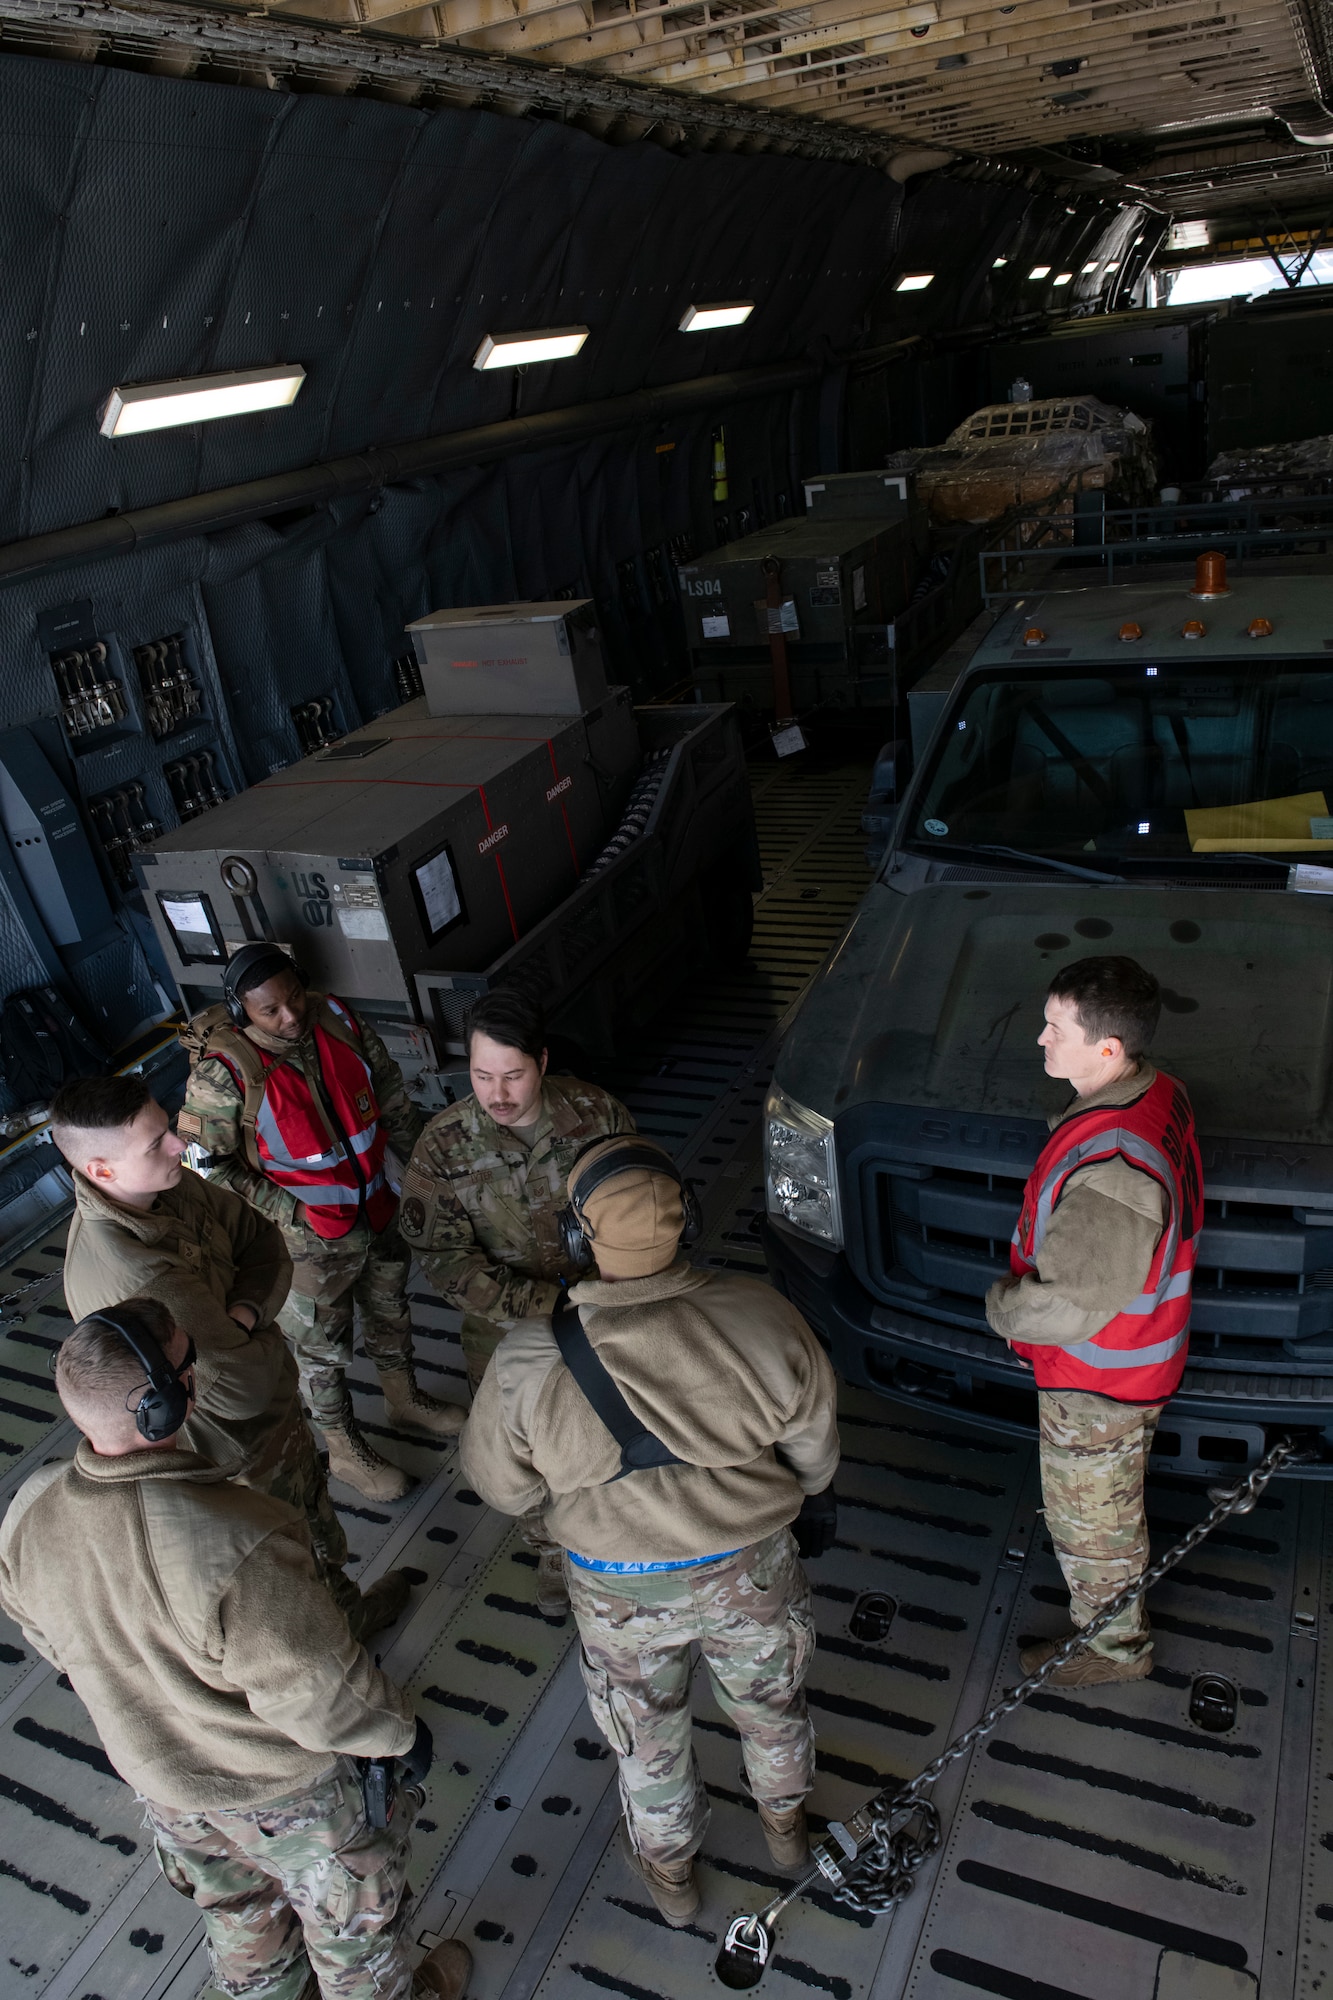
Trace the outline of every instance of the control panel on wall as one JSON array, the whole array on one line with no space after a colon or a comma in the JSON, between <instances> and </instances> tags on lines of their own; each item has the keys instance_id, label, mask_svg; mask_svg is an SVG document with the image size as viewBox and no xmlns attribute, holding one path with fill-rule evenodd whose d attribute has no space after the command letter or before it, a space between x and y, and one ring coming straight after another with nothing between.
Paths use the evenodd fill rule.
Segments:
<instances>
[{"instance_id":1,"label":"control panel on wall","mask_svg":"<svg viewBox=\"0 0 1333 2000\"><path fill-rule=\"evenodd\" d=\"M183 634L177 633L134 647L134 658L139 671L144 715L150 735L159 742L202 715L202 691L187 662Z\"/></svg>"},{"instance_id":2,"label":"control panel on wall","mask_svg":"<svg viewBox=\"0 0 1333 2000\"><path fill-rule=\"evenodd\" d=\"M303 754L309 754L337 740L344 732L337 718L333 696L326 694L292 706L290 711Z\"/></svg>"},{"instance_id":3,"label":"control panel on wall","mask_svg":"<svg viewBox=\"0 0 1333 2000\"><path fill-rule=\"evenodd\" d=\"M98 838L115 878L123 889L131 892L136 886L130 855L148 845L165 830L161 822L152 816L142 779L134 778L88 799L86 803Z\"/></svg>"},{"instance_id":4,"label":"control panel on wall","mask_svg":"<svg viewBox=\"0 0 1333 2000\"><path fill-rule=\"evenodd\" d=\"M163 765L163 772L182 822L221 804L230 796L221 779L214 752L205 747Z\"/></svg>"},{"instance_id":5,"label":"control panel on wall","mask_svg":"<svg viewBox=\"0 0 1333 2000\"><path fill-rule=\"evenodd\" d=\"M108 647L97 638L87 645L52 652L48 655L60 702L62 721L68 736L76 743L127 720L128 708L123 684L108 668Z\"/></svg>"}]
</instances>

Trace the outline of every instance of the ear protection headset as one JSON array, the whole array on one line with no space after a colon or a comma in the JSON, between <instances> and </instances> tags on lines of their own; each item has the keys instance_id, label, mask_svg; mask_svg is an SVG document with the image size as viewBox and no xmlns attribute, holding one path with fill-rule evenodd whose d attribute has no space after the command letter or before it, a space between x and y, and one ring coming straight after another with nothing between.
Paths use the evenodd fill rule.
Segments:
<instances>
[{"instance_id":1,"label":"ear protection headset","mask_svg":"<svg viewBox=\"0 0 1333 2000\"><path fill-rule=\"evenodd\" d=\"M230 958L223 972L222 981L223 1000L230 1020L237 1028L244 1027L249 1018L237 990L238 985L260 972L272 977L283 971L292 971L303 986L309 985L304 968L278 945L268 941L257 941L244 946ZM251 983L262 984L263 978L254 978Z\"/></svg>"},{"instance_id":2,"label":"ear protection headset","mask_svg":"<svg viewBox=\"0 0 1333 2000\"><path fill-rule=\"evenodd\" d=\"M563 1250L568 1261L579 1271L591 1270L595 1266L594 1232L584 1213L584 1204L593 1193L611 1179L631 1170L643 1169L673 1180L681 1191L684 1221L680 1242L687 1247L699 1240L704 1226L697 1198L669 1156L655 1145L627 1136L622 1144L604 1156L587 1174L581 1176L577 1194L571 1188L568 1205L560 1211L558 1222ZM591 1147L605 1143L600 1138L581 1150L570 1176Z\"/></svg>"},{"instance_id":3,"label":"ear protection headset","mask_svg":"<svg viewBox=\"0 0 1333 2000\"><path fill-rule=\"evenodd\" d=\"M192 1397L181 1378L196 1361L196 1349L192 1338L188 1342L186 1357L175 1371L159 1343L136 1313L121 1310L116 1313L102 1312L89 1316L119 1334L143 1366L149 1384L132 1409L139 1433L150 1443L158 1443L175 1434L185 1423Z\"/></svg>"}]
</instances>

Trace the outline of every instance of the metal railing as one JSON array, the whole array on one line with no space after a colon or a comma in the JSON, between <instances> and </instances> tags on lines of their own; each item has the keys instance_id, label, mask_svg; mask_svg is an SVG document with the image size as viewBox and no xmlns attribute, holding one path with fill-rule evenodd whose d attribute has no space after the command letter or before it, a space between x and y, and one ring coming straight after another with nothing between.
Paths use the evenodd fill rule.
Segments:
<instances>
[{"instance_id":1,"label":"metal railing","mask_svg":"<svg viewBox=\"0 0 1333 2000\"><path fill-rule=\"evenodd\" d=\"M1220 549L1239 567L1247 556L1329 553L1333 540L1333 494L1248 496L1243 499L1146 505L1110 510L1078 510L1064 514L1022 513L1000 527L979 557L982 598L987 606L1003 599L1061 587L1052 581L1061 568L1102 567L1107 585L1115 583L1117 569L1133 569L1146 563L1181 562L1204 550ZM1071 589L1086 587L1086 575L1064 587Z\"/></svg>"}]
</instances>

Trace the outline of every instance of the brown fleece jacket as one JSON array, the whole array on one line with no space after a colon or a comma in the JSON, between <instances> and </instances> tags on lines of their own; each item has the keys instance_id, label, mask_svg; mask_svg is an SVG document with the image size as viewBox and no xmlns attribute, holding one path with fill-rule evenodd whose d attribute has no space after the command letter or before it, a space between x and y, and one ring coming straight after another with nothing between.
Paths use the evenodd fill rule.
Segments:
<instances>
[{"instance_id":1,"label":"brown fleece jacket","mask_svg":"<svg viewBox=\"0 0 1333 2000\"><path fill-rule=\"evenodd\" d=\"M290 1288L291 1262L280 1230L251 1209L241 1198L185 1168L177 1186L158 1195L151 1211L142 1211L116 1201L77 1171L73 1175L77 1205L67 1239L63 1291L76 1320L141 1294L158 1300L194 1339L198 1349L196 1410L182 1433L182 1443L228 1469L232 1476L260 1484L282 1457L284 1439L292 1423L301 1422L296 1365L273 1322ZM259 1317L253 1334L228 1315L232 1305L250 1305Z\"/></svg>"},{"instance_id":2,"label":"brown fleece jacket","mask_svg":"<svg viewBox=\"0 0 1333 2000\"><path fill-rule=\"evenodd\" d=\"M251 1807L313 1782L341 1755L401 1756L411 1746L416 1726L409 1699L373 1665L315 1572L305 1521L290 1507L228 1481L218 1468L192 1452L164 1449L100 1458L84 1440L74 1459L44 1466L16 1493L0 1531L0 1604L42 1656L68 1675L121 1778L150 1801L187 1810Z\"/></svg>"},{"instance_id":3,"label":"brown fleece jacket","mask_svg":"<svg viewBox=\"0 0 1333 2000\"><path fill-rule=\"evenodd\" d=\"M570 1290L590 1340L636 1416L685 1463L637 1471L619 1480L620 1450L572 1379L545 1318L510 1321L476 1398L460 1445L463 1474L489 1504L515 1516L543 1506L547 1530L563 1547L595 1559L624 1562L686 1561L759 1541L795 1518L804 1497L828 1487L839 1461L835 1378L824 1352L798 1312L773 1289L753 1279L695 1270L682 1258L656 1276L616 1282L585 1280Z\"/></svg>"}]
</instances>

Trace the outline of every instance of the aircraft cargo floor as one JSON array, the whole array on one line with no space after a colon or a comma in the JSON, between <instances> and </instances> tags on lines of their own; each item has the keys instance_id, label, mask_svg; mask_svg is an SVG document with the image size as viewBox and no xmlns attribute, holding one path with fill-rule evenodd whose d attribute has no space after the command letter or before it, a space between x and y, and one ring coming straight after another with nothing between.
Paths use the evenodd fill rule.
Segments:
<instances>
[{"instance_id":1,"label":"aircraft cargo floor","mask_svg":"<svg viewBox=\"0 0 1333 2000\"><path fill-rule=\"evenodd\" d=\"M1148 1683L1039 1695L936 1787L947 1831L941 1852L893 1920L862 1918L821 1895L788 1911L763 1985L778 2000L960 2000L979 1993L1020 2000L1315 2000L1333 1968L1333 1808L1328 1486L1283 1481L1217 1534L1153 1595L1157 1667ZM697 1744L714 1811L702 1858L703 1909L689 1930L668 1930L618 1856L613 1762L585 1706L572 1625L553 1629L536 1614L534 1564L513 1529L461 1485L450 1445L392 1446L423 1483L392 1511L335 1488L361 1578L406 1564L419 1579L411 1611L383 1655L431 1720L438 1756L414 1839L415 1935L423 1946L456 1932L475 1953L474 2000L688 2000L718 1986L712 1961L732 1914L763 1905L778 1882L738 1775L736 1738L697 1680ZM839 1545L812 1569L820 1637L808 1688L820 1746L813 1818L841 1817L888 1778L913 1774L1016 1677L1019 1636L1062 1629L1063 1593L1042 1525L1034 1450L921 1407L844 1391ZM774 767L754 779L766 879L749 966L684 995L629 1060L604 1077L697 1181L708 1225L697 1259L762 1276L758 1121L780 1033L867 882L859 828L866 769ZM161 1881L133 1799L106 1764L78 1698L0 1622L0 1992L44 2000L192 2000L211 1989L191 1908ZM47 1374L64 1318L58 1231L0 1273L0 1290L31 1282L24 1318L0 1334L0 1501L38 1464L71 1448ZM413 1302L424 1381L445 1390L464 1383L455 1319L418 1280ZM1191 1689L1201 1672L1225 1674L1240 1690L1235 1726L1214 1735L1189 1720ZM1205 1510L1200 1491L1154 1480L1150 1505L1158 1553ZM873 1588L894 1600L888 1636L872 1645L848 1632L855 1599ZM354 1387L367 1431L386 1436L374 1377L361 1361Z\"/></svg>"}]
</instances>

